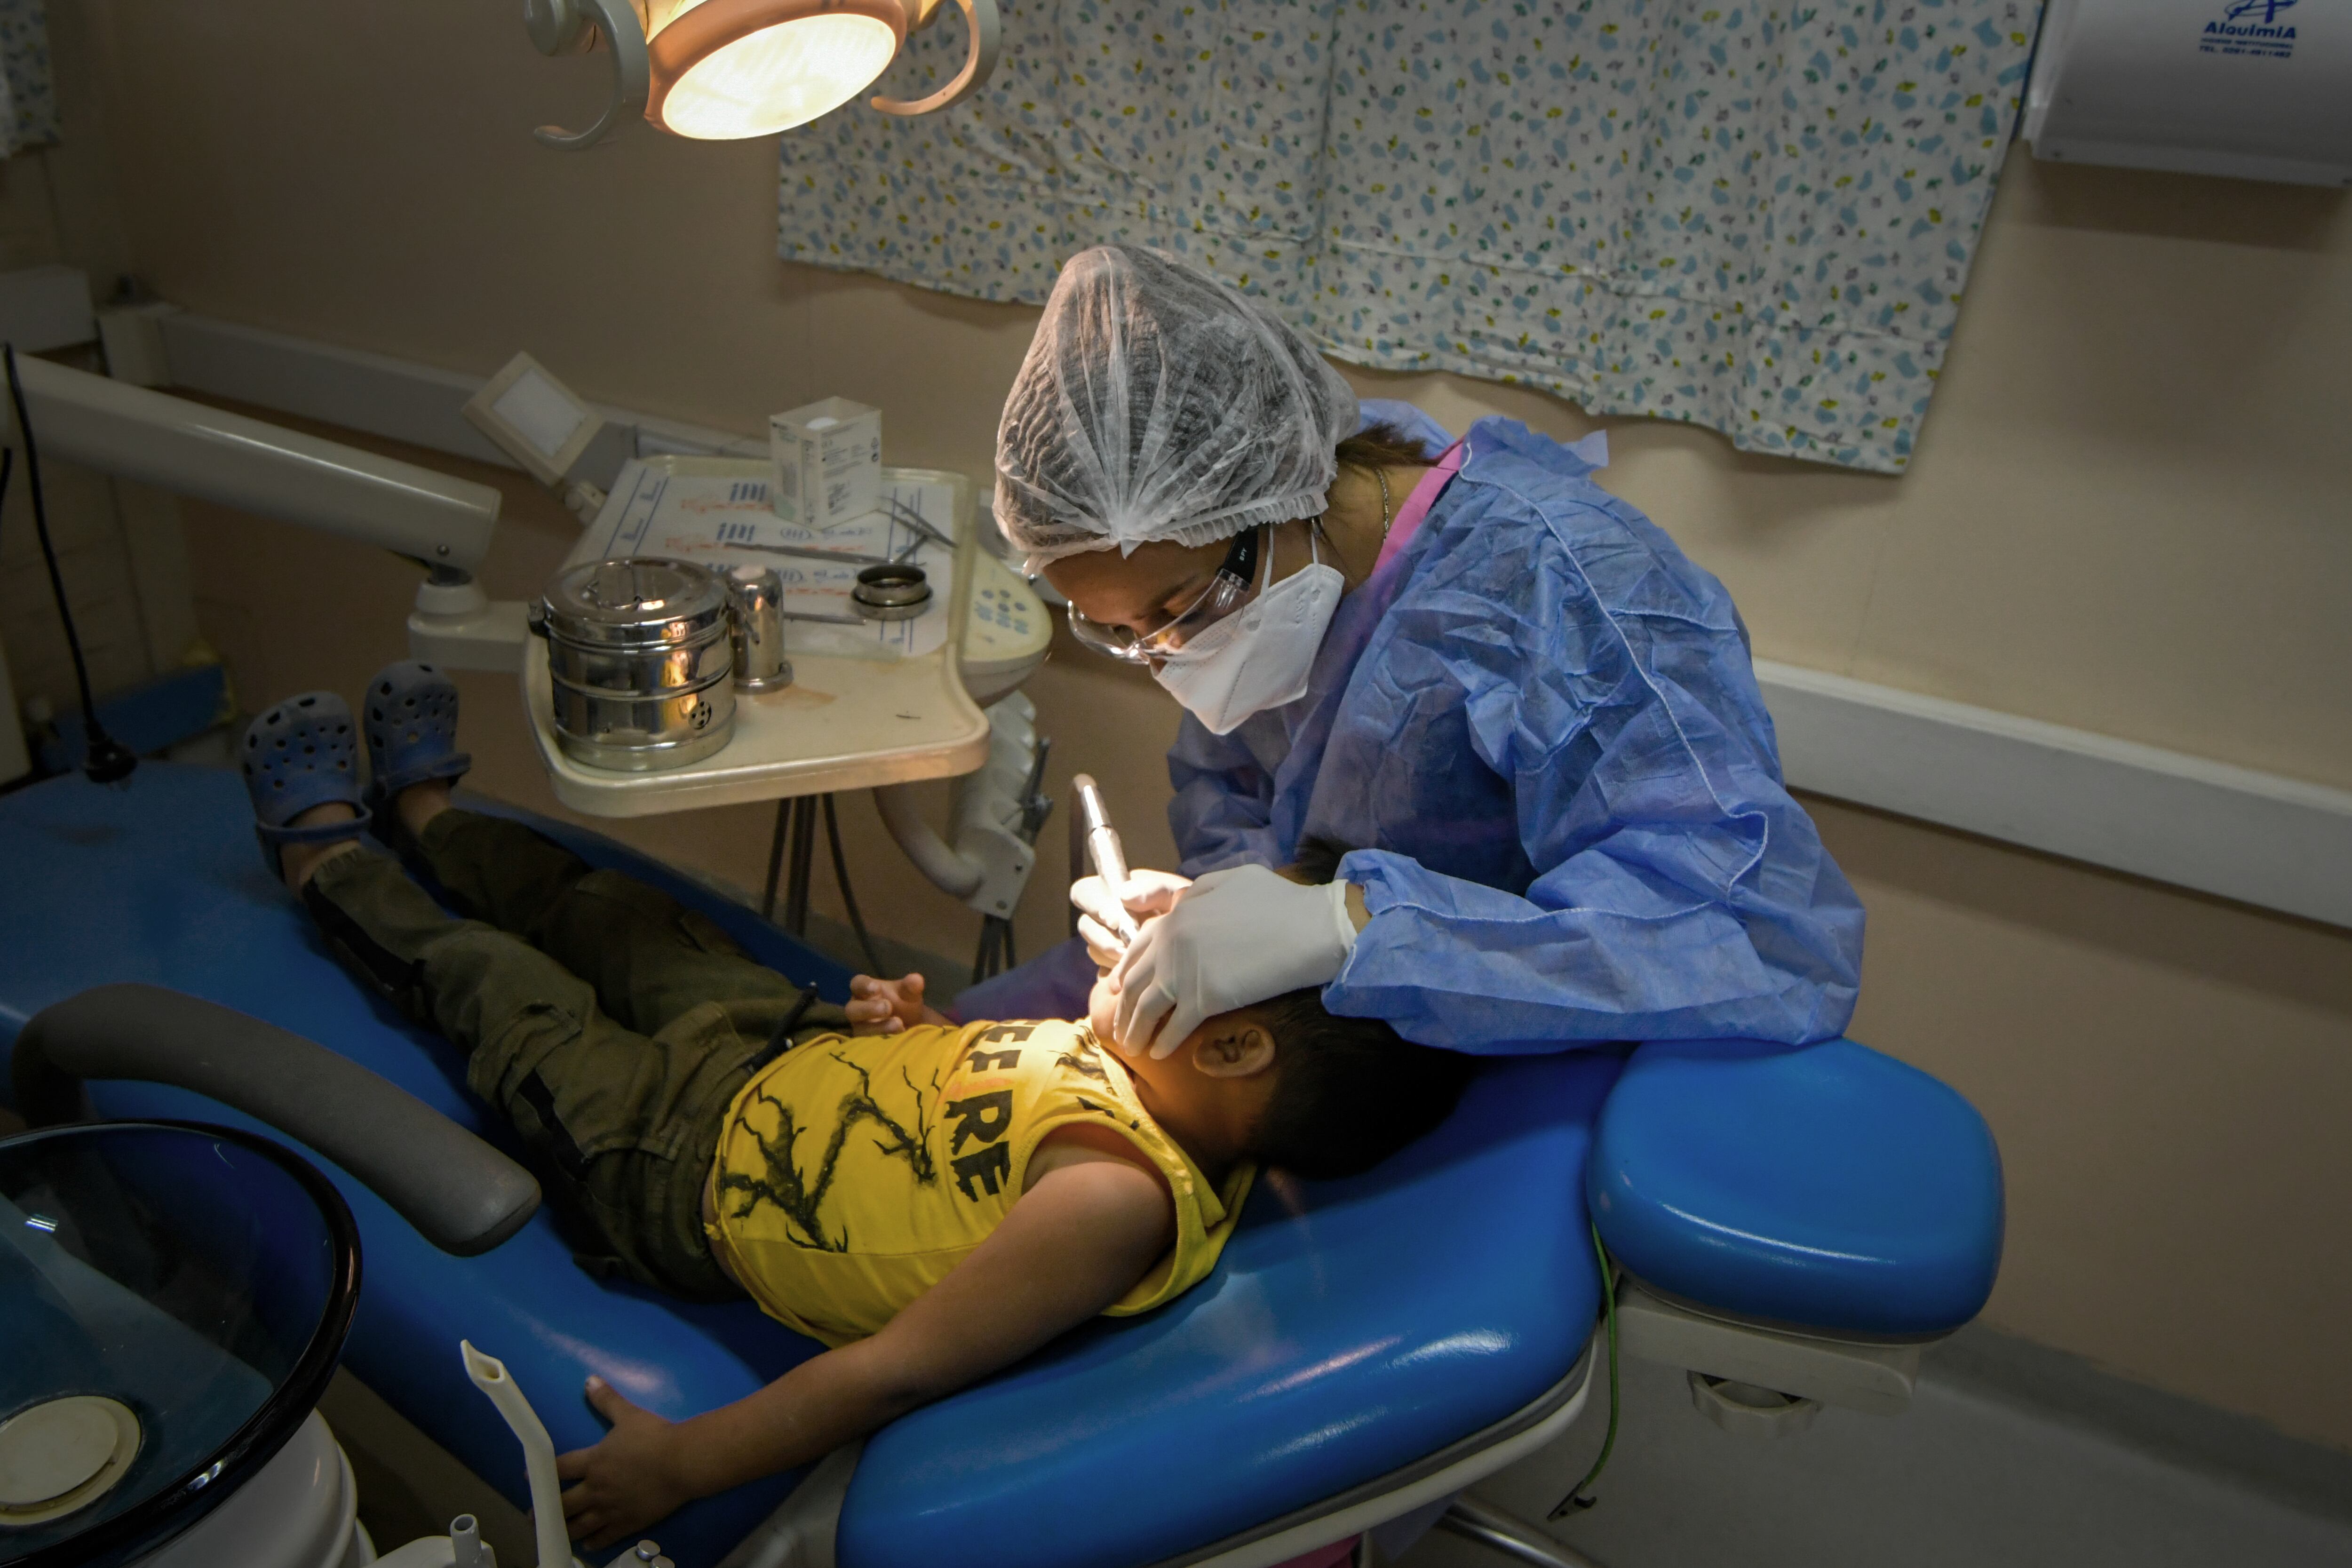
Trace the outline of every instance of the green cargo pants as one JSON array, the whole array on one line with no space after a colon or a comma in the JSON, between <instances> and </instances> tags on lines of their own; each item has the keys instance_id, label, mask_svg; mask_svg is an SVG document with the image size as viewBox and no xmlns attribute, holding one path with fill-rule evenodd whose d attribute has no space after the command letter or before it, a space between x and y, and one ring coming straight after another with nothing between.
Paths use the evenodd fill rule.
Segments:
<instances>
[{"instance_id":1,"label":"green cargo pants","mask_svg":"<svg viewBox=\"0 0 2352 1568\"><path fill-rule=\"evenodd\" d=\"M754 1070L796 1039L848 1026L845 1015L747 955L714 922L618 871L596 870L534 830L505 819L453 809L433 819L414 847L451 903L474 919L453 919L394 858L367 847L325 859L305 889L303 900L340 959L409 1016L467 1053L467 1084L514 1124L562 1215L588 1229L582 1258L693 1300L737 1294L712 1259L700 1223L700 1197L729 1104Z\"/></svg>"}]
</instances>

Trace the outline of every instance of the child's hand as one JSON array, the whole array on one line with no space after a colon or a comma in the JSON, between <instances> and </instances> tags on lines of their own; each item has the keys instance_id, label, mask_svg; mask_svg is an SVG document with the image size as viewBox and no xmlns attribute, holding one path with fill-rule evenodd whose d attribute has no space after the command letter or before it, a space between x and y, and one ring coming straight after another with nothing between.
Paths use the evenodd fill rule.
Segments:
<instances>
[{"instance_id":1,"label":"child's hand","mask_svg":"<svg viewBox=\"0 0 2352 1568\"><path fill-rule=\"evenodd\" d=\"M589 1377L585 1394L593 1407L612 1425L610 1432L593 1447L561 1455L556 1464L559 1479L571 1483L562 1494L568 1534L593 1551L637 1534L698 1495L678 1476L677 1426L628 1402L600 1378Z\"/></svg>"},{"instance_id":2,"label":"child's hand","mask_svg":"<svg viewBox=\"0 0 2352 1568\"><path fill-rule=\"evenodd\" d=\"M851 981L852 999L845 1008L853 1024L852 1034L862 1036L895 1034L916 1024L951 1025L953 1021L922 1003L926 981L920 973L910 973L898 980L884 980L860 973Z\"/></svg>"}]
</instances>

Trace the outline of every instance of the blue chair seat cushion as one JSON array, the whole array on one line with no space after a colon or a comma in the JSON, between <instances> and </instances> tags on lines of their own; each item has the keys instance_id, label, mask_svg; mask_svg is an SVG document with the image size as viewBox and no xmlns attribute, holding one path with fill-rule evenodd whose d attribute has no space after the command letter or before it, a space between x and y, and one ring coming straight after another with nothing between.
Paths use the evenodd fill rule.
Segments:
<instances>
[{"instance_id":1,"label":"blue chair seat cushion","mask_svg":"<svg viewBox=\"0 0 2352 1568\"><path fill-rule=\"evenodd\" d=\"M1798 1047L1740 1040L1649 1043L1634 1052L1602 1111L1587 1179L1588 1204L1611 1254L1646 1284L1701 1309L1786 1327L1894 1339L1937 1337L1969 1321L1985 1304L2000 1265L2004 1194L1998 1152L1984 1120L1962 1096L1932 1076L1843 1037Z\"/></svg>"}]
</instances>

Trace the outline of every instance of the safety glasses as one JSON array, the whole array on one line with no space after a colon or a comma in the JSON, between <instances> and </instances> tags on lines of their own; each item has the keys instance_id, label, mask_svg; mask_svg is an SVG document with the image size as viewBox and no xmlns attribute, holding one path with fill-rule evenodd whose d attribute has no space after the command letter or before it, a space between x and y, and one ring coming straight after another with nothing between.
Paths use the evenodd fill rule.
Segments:
<instances>
[{"instance_id":1,"label":"safety glasses","mask_svg":"<svg viewBox=\"0 0 2352 1568\"><path fill-rule=\"evenodd\" d=\"M1263 528L1251 528L1236 535L1214 578L1197 598L1162 626L1139 635L1123 626L1108 626L1087 619L1073 605L1068 611L1069 626L1077 642L1094 651L1133 663L1148 663L1170 657L1209 626L1233 614L1255 595Z\"/></svg>"}]
</instances>

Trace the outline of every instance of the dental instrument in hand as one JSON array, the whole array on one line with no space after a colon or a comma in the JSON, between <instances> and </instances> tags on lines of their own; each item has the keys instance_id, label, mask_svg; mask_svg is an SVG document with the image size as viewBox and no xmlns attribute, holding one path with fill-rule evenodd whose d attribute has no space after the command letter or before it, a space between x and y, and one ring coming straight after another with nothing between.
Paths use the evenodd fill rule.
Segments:
<instances>
[{"instance_id":1,"label":"dental instrument in hand","mask_svg":"<svg viewBox=\"0 0 2352 1568\"><path fill-rule=\"evenodd\" d=\"M1072 781L1083 823L1088 859L1112 898L1117 934L1131 942L1139 933L1139 927L1120 900L1129 876L1119 835L1110 824L1105 801L1095 780L1089 774L1077 773Z\"/></svg>"}]
</instances>

